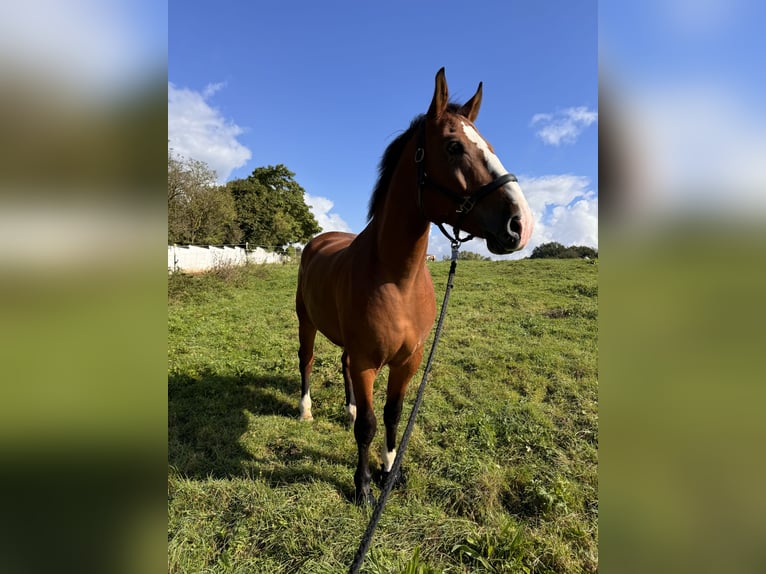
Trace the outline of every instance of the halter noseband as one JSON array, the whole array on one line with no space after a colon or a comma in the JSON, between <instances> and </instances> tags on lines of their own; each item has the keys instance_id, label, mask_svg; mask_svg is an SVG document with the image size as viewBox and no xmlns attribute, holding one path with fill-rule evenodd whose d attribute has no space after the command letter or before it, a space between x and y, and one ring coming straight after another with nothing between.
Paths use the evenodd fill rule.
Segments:
<instances>
[{"instance_id":1,"label":"halter noseband","mask_svg":"<svg viewBox=\"0 0 766 574\"><path fill-rule=\"evenodd\" d=\"M422 201L422 189L427 185L433 188L454 201L459 205L456 211L458 218L453 230L454 235L450 235L440 222L436 224L440 230L450 241L452 246L455 247L474 238L471 234L460 238L460 227L465 217L475 206L481 200L495 190L509 182L514 182L518 181L515 175L507 173L495 179L474 192L467 195L461 195L449 189L430 179L426 173L424 164L425 152L425 119L419 128L415 161L417 168L418 207L424 216Z\"/></svg>"}]
</instances>

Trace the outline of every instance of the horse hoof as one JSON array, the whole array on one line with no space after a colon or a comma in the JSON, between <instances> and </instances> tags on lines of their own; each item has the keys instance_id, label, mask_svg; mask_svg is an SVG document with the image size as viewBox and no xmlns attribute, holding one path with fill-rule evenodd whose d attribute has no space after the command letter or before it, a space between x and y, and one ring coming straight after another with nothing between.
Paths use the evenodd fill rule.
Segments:
<instances>
[{"instance_id":1,"label":"horse hoof","mask_svg":"<svg viewBox=\"0 0 766 574\"><path fill-rule=\"evenodd\" d=\"M406 487L407 480L406 475L403 468L400 467L399 471L397 475L394 479L393 488L397 489ZM380 485L381 489L386 483L391 473L383 469L382 464L381 466Z\"/></svg>"},{"instance_id":2,"label":"horse hoof","mask_svg":"<svg viewBox=\"0 0 766 574\"><path fill-rule=\"evenodd\" d=\"M308 422L309 421L313 421L313 417L311 413L302 413L299 418L299 420Z\"/></svg>"},{"instance_id":3,"label":"horse hoof","mask_svg":"<svg viewBox=\"0 0 766 574\"><path fill-rule=\"evenodd\" d=\"M355 495L355 504L360 507L367 506L376 506L376 500L374 496L371 492L363 493L356 492Z\"/></svg>"}]
</instances>

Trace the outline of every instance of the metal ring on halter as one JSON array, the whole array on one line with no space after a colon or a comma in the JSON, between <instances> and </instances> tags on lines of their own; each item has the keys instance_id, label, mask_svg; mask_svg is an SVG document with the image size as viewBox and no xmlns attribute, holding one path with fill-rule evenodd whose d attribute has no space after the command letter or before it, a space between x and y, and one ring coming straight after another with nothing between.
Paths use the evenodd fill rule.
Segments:
<instances>
[{"instance_id":1,"label":"metal ring on halter","mask_svg":"<svg viewBox=\"0 0 766 574\"><path fill-rule=\"evenodd\" d=\"M473 198L469 196L470 197L466 197L462 204L457 208L456 213L462 214L466 214L472 210L475 204Z\"/></svg>"}]
</instances>

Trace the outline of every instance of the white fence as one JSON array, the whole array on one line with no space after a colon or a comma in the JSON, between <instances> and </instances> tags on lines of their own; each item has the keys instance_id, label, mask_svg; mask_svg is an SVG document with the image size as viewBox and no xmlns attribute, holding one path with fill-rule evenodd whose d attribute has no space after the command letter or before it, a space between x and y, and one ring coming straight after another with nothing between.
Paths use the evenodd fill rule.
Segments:
<instances>
[{"instance_id":1,"label":"white fence","mask_svg":"<svg viewBox=\"0 0 766 574\"><path fill-rule=\"evenodd\" d=\"M249 249L239 246L225 246L221 247L209 246L186 246L168 245L168 271L200 272L224 266L230 266L243 265L247 263L281 263L290 260L290 257L267 251L262 248Z\"/></svg>"}]
</instances>

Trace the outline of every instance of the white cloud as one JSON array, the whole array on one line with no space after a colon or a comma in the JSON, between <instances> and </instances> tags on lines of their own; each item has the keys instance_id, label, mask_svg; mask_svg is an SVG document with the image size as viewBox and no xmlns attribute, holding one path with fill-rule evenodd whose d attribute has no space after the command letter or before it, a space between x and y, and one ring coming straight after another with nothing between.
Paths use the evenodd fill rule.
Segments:
<instances>
[{"instance_id":1,"label":"white cloud","mask_svg":"<svg viewBox=\"0 0 766 574\"><path fill-rule=\"evenodd\" d=\"M319 196L312 196L305 192L305 201L323 231L338 231L351 232L349 225L336 213L330 213L335 204L329 199Z\"/></svg>"},{"instance_id":2,"label":"white cloud","mask_svg":"<svg viewBox=\"0 0 766 574\"><path fill-rule=\"evenodd\" d=\"M596 191L590 189L590 181L588 177L569 174L561 174L520 179L520 184L535 218L535 230L529 244L521 253L521 257L528 256L537 245L548 242L555 241L565 245L583 245L598 247L598 200Z\"/></svg>"},{"instance_id":3,"label":"white cloud","mask_svg":"<svg viewBox=\"0 0 766 574\"><path fill-rule=\"evenodd\" d=\"M220 82L212 84L214 83L209 84L203 89L202 96L204 100L207 100L212 97L212 96L223 88L225 84L223 82Z\"/></svg>"},{"instance_id":4,"label":"white cloud","mask_svg":"<svg viewBox=\"0 0 766 574\"><path fill-rule=\"evenodd\" d=\"M533 125L541 121L551 121L553 117L552 114L548 113L538 113L533 116L531 120L530 125Z\"/></svg>"},{"instance_id":5,"label":"white cloud","mask_svg":"<svg viewBox=\"0 0 766 574\"><path fill-rule=\"evenodd\" d=\"M540 217L548 206L566 205L579 197L595 195L589 188L590 182L588 177L569 174L561 174L559 175L548 175L537 177L522 177L519 182L529 205L536 217Z\"/></svg>"},{"instance_id":6,"label":"white cloud","mask_svg":"<svg viewBox=\"0 0 766 574\"><path fill-rule=\"evenodd\" d=\"M537 135L547 144L556 146L574 143L584 129L597 121L598 117L597 111L591 110L584 106L579 106L558 111L554 114L548 113L539 113L534 115L530 122L530 126L538 126Z\"/></svg>"},{"instance_id":7,"label":"white cloud","mask_svg":"<svg viewBox=\"0 0 766 574\"><path fill-rule=\"evenodd\" d=\"M551 231L552 239L566 246L571 245L584 245L594 247L598 247L598 203L595 197L584 197L576 200L573 204L564 206L557 206L553 208L549 222L545 227Z\"/></svg>"},{"instance_id":8,"label":"white cloud","mask_svg":"<svg viewBox=\"0 0 766 574\"><path fill-rule=\"evenodd\" d=\"M470 251L496 259L521 259L529 256L537 245L553 241L566 245L583 245L598 248L598 200L596 192L590 188L590 181L587 177L568 174L527 178L520 177L519 182L535 219L535 227L528 245L522 250L513 254L500 256L490 253L483 240L475 239L463 245L460 250ZM449 242L436 227L432 226L429 243L429 253L436 255L438 260L451 254Z\"/></svg>"},{"instance_id":9,"label":"white cloud","mask_svg":"<svg viewBox=\"0 0 766 574\"><path fill-rule=\"evenodd\" d=\"M236 139L243 132L243 128L223 117L220 111L211 105L209 100L225 86L221 83L209 84L201 93L187 88L179 88L168 82L168 131L169 145L180 155L202 161L217 173L219 183L227 180L232 170L245 164L251 157L251 152Z\"/></svg>"},{"instance_id":10,"label":"white cloud","mask_svg":"<svg viewBox=\"0 0 766 574\"><path fill-rule=\"evenodd\" d=\"M7 85L17 81L16 72L22 71L18 79L33 78L44 83L47 97L57 100L62 97L72 96L90 103L93 98L113 97L144 85L147 75L164 67L167 55L167 26L159 27L145 21L161 21L163 7L149 8L146 3L116 2L104 2L97 0L79 0L75 2L62 2L55 0L33 0L26 2L2 2L0 23L0 73Z\"/></svg>"},{"instance_id":11,"label":"white cloud","mask_svg":"<svg viewBox=\"0 0 766 574\"><path fill-rule=\"evenodd\" d=\"M647 181L640 191L643 200L642 209L665 215L681 213L703 213L752 215L766 212L766 134L766 118L759 100L752 94L737 93L727 86L712 85L705 80L650 88L634 94L627 103L623 124L630 120L625 137L640 148L641 174Z\"/></svg>"}]
</instances>

